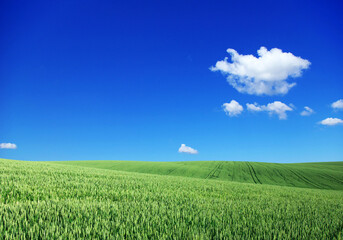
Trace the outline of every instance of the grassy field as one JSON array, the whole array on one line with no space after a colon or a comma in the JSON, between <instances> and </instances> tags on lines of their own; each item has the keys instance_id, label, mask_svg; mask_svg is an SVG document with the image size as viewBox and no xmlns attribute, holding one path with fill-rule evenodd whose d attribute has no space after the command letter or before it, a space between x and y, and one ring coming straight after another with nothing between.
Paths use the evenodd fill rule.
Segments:
<instances>
[{"instance_id":1,"label":"grassy field","mask_svg":"<svg viewBox=\"0 0 343 240\"><path fill-rule=\"evenodd\" d=\"M207 167L216 166L221 162L199 164L198 168L203 170L197 175L189 169L182 175L194 177L167 176L137 173L43 162L26 162L0 159L0 239L178 239L343 239L343 191L334 190L288 187L264 184L271 176L262 177L262 170L272 171L262 164L258 169L256 164L251 163L259 179L263 184L243 183L204 178L210 174L215 174L217 167L205 174ZM331 185L320 183L321 168L326 168L325 174L333 173L333 178L338 180L343 177L338 172L342 164L338 162L336 167L331 164L323 164L319 167L315 164L300 164L297 174L313 170L315 176L311 178L316 185L324 187L338 188L338 182ZM243 163L227 163L236 165L232 174L250 175ZM219 172L218 179L223 178L227 165L221 164L223 169ZM165 165L161 164L161 171L166 175ZM293 171L292 165L287 165L288 171Z\"/></svg>"},{"instance_id":2,"label":"grassy field","mask_svg":"<svg viewBox=\"0 0 343 240\"><path fill-rule=\"evenodd\" d=\"M322 189L328 189L343 190L343 162L312 163L290 164L261 163L257 162L240 162L218 161L186 162L149 162L127 161L64 161L55 163L66 165L81 166L86 167L124 171L164 175L191 177L206 179L212 179L250 183L277 185L295 187L302 187Z\"/></svg>"}]
</instances>

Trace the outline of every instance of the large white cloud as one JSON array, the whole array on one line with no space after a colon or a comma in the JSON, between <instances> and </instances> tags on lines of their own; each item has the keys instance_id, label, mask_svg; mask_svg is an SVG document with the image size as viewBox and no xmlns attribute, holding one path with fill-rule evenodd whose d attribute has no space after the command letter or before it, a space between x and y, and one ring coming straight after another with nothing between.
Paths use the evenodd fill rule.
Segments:
<instances>
[{"instance_id":1,"label":"large white cloud","mask_svg":"<svg viewBox=\"0 0 343 240\"><path fill-rule=\"evenodd\" d=\"M246 104L249 111L255 112L259 112L263 111L267 112L271 115L275 114L276 115L282 120L285 119L287 119L287 111L293 111L293 109L289 106L279 101L275 101L272 103L270 103L266 105L258 105L257 103L251 104Z\"/></svg>"},{"instance_id":2,"label":"large white cloud","mask_svg":"<svg viewBox=\"0 0 343 240\"><path fill-rule=\"evenodd\" d=\"M0 143L0 149L16 149L17 148L16 144L12 143Z\"/></svg>"},{"instance_id":3,"label":"large white cloud","mask_svg":"<svg viewBox=\"0 0 343 240\"><path fill-rule=\"evenodd\" d=\"M338 118L327 118L319 122L319 124L330 126L341 124L343 124L343 120L342 120Z\"/></svg>"},{"instance_id":4,"label":"large white cloud","mask_svg":"<svg viewBox=\"0 0 343 240\"><path fill-rule=\"evenodd\" d=\"M232 62L229 62L227 57L223 60L217 62L214 67L209 68L212 71L219 71L226 75L229 83L231 85L239 92L257 95L267 95L286 94L290 89L296 85L296 83L286 81L290 77L294 78L302 76L302 70L309 68L310 63L308 60L295 56L289 52L284 52L280 49L274 48L268 51L266 47L262 47L257 51L258 57L251 55L242 55L233 49L227 49L227 51L231 56Z\"/></svg>"},{"instance_id":5,"label":"large white cloud","mask_svg":"<svg viewBox=\"0 0 343 240\"><path fill-rule=\"evenodd\" d=\"M340 99L335 102L331 104L331 107L335 109L343 109L343 99Z\"/></svg>"},{"instance_id":6,"label":"large white cloud","mask_svg":"<svg viewBox=\"0 0 343 240\"><path fill-rule=\"evenodd\" d=\"M194 154L198 154L198 151L190 147L185 145L186 144L181 144L180 148L179 148L178 152L183 153Z\"/></svg>"},{"instance_id":7,"label":"large white cloud","mask_svg":"<svg viewBox=\"0 0 343 240\"><path fill-rule=\"evenodd\" d=\"M309 116L313 114L314 112L314 110L307 106L305 106L304 109L300 114L302 116Z\"/></svg>"},{"instance_id":8,"label":"large white cloud","mask_svg":"<svg viewBox=\"0 0 343 240\"><path fill-rule=\"evenodd\" d=\"M243 112L243 107L236 101L232 99L230 103L225 103L222 105L224 112L228 115L232 117L232 116L236 116L240 114L241 114L242 110Z\"/></svg>"}]
</instances>

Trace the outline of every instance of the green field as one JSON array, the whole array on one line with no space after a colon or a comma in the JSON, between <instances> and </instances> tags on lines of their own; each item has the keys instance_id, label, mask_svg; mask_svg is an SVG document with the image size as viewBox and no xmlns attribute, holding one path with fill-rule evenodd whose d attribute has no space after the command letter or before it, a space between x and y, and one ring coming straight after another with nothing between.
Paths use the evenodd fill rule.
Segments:
<instances>
[{"instance_id":1,"label":"green field","mask_svg":"<svg viewBox=\"0 0 343 240\"><path fill-rule=\"evenodd\" d=\"M342 163L285 164L273 164L234 162L208 162L162 163L103 161L95 162L28 162L0 159L0 239L190 239L343 239L343 218Z\"/></svg>"},{"instance_id":2,"label":"green field","mask_svg":"<svg viewBox=\"0 0 343 240\"><path fill-rule=\"evenodd\" d=\"M322 189L328 189L343 190L343 162L312 163L292 164L261 163L257 162L212 161L190 162L150 162L128 161L62 161L54 163L60 164L96 168L132 172L166 175L189 177L230 181L250 183L275 185L295 187L302 187Z\"/></svg>"}]
</instances>

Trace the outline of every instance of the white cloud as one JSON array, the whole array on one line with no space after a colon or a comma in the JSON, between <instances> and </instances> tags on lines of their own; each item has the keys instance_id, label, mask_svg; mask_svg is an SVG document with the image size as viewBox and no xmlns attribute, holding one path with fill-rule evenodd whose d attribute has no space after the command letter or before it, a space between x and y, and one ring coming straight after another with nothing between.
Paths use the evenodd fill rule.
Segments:
<instances>
[{"instance_id":1,"label":"white cloud","mask_svg":"<svg viewBox=\"0 0 343 240\"><path fill-rule=\"evenodd\" d=\"M278 115L279 119L286 119L287 117L287 111L292 111L294 110L287 105L279 101L274 101L273 103L269 103L264 109L270 113L270 114L274 114Z\"/></svg>"},{"instance_id":2,"label":"white cloud","mask_svg":"<svg viewBox=\"0 0 343 240\"><path fill-rule=\"evenodd\" d=\"M343 109L343 99L339 99L341 100L338 100L335 102L331 104L331 107L335 109Z\"/></svg>"},{"instance_id":3,"label":"white cloud","mask_svg":"<svg viewBox=\"0 0 343 240\"><path fill-rule=\"evenodd\" d=\"M313 114L314 112L314 110L307 106L304 107L305 111L304 109L300 114L302 116L309 116Z\"/></svg>"},{"instance_id":4,"label":"white cloud","mask_svg":"<svg viewBox=\"0 0 343 240\"><path fill-rule=\"evenodd\" d=\"M270 103L266 105L258 105L257 103L251 104L246 104L249 111L257 112L264 111L268 112L271 115L275 114L276 115L280 118L278 119L287 119L287 111L293 111L293 109L289 106L279 101L275 101L272 103Z\"/></svg>"},{"instance_id":5,"label":"white cloud","mask_svg":"<svg viewBox=\"0 0 343 240\"><path fill-rule=\"evenodd\" d=\"M256 103L252 104L251 104L247 103L246 105L248 110L254 112L259 112L264 110Z\"/></svg>"},{"instance_id":6,"label":"white cloud","mask_svg":"<svg viewBox=\"0 0 343 240\"><path fill-rule=\"evenodd\" d=\"M0 149L16 149L17 148L16 144L12 143L0 143Z\"/></svg>"},{"instance_id":7,"label":"white cloud","mask_svg":"<svg viewBox=\"0 0 343 240\"><path fill-rule=\"evenodd\" d=\"M232 116L236 116L240 114L241 114L242 110L243 112L243 107L236 101L232 99L230 103L225 103L222 105L224 112L228 115L232 117Z\"/></svg>"},{"instance_id":8,"label":"white cloud","mask_svg":"<svg viewBox=\"0 0 343 240\"><path fill-rule=\"evenodd\" d=\"M342 120L338 118L327 118L319 122L319 124L330 126L341 124L343 124L343 120Z\"/></svg>"},{"instance_id":9,"label":"white cloud","mask_svg":"<svg viewBox=\"0 0 343 240\"><path fill-rule=\"evenodd\" d=\"M231 85L239 92L257 95L268 95L285 94L297 84L295 82L291 83L286 80L290 77L294 78L302 76L302 70L307 69L311 63L308 60L297 57L289 52L284 52L280 49L274 48L269 51L264 47L262 47L257 51L258 57L251 55L240 55L235 49L227 49L227 51L231 56L232 63L228 61L227 57L223 60L217 62L215 66L210 68L211 71L219 71L226 75L229 83Z\"/></svg>"},{"instance_id":10,"label":"white cloud","mask_svg":"<svg viewBox=\"0 0 343 240\"><path fill-rule=\"evenodd\" d=\"M190 147L185 145L186 144L181 144L181 145L178 151L180 153L196 154L198 154L198 151Z\"/></svg>"}]
</instances>

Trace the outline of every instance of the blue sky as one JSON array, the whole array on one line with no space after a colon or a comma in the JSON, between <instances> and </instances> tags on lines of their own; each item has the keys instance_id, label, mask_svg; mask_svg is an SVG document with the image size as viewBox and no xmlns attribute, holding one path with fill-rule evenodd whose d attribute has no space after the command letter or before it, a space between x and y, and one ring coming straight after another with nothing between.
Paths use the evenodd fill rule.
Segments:
<instances>
[{"instance_id":1,"label":"blue sky","mask_svg":"<svg viewBox=\"0 0 343 240\"><path fill-rule=\"evenodd\" d=\"M225 160L279 162L343 161L343 127L340 123L331 127L317 123L327 118L343 119L343 110L332 108L331 104L343 98L343 19L341 14L343 7L342 1L296 1L78 1L1 1L0 40L0 143L16 143L17 149L0 148L0 157L27 160L83 160L94 159L169 161L196 160ZM239 91L229 84L226 78L231 76L239 82L243 77L219 71L211 71L210 67L227 57L231 61L230 54L225 51L230 47L242 56L251 54L258 58L257 52L263 46L269 51L275 47L311 63L300 71L302 76L286 78L284 82L297 84L285 93L257 94ZM293 109L287 112L287 119L279 119L278 114L270 115L268 104L278 101ZM223 105L233 100L243 107L243 111L233 116L223 110ZM197 154L178 153L181 143L196 150ZM263 112L248 111L246 104L256 102ZM316 112L308 116L300 116L306 105ZM280 67L284 67L280 61L272 61ZM253 74L249 81L259 77Z\"/></svg>"}]
</instances>

